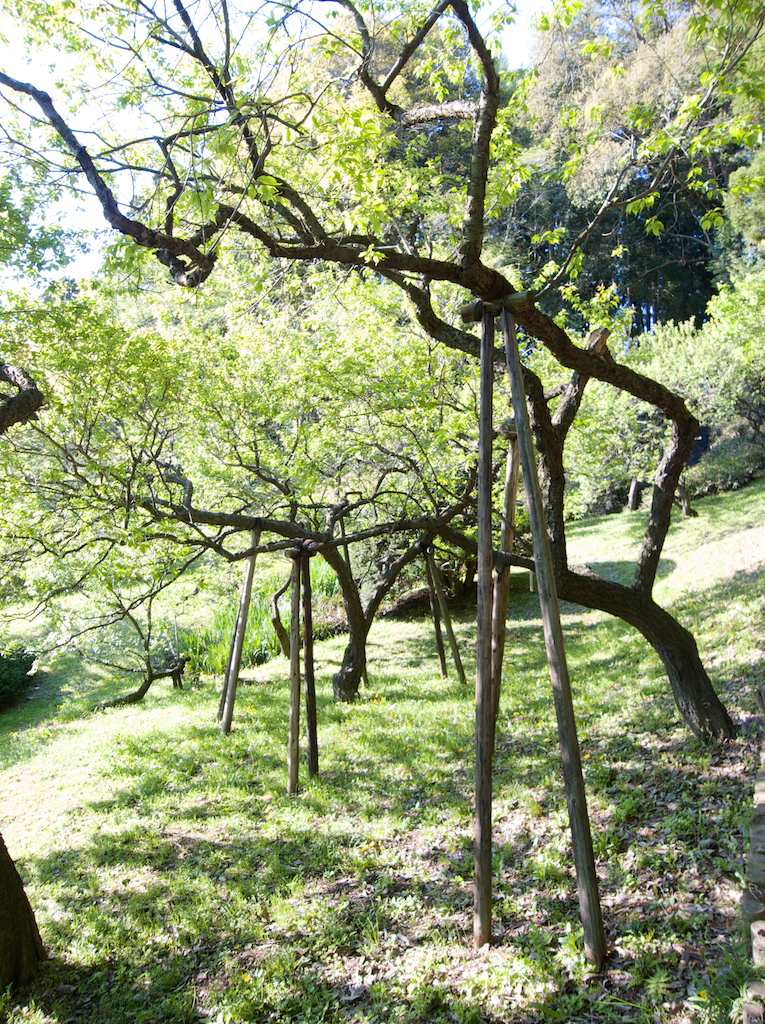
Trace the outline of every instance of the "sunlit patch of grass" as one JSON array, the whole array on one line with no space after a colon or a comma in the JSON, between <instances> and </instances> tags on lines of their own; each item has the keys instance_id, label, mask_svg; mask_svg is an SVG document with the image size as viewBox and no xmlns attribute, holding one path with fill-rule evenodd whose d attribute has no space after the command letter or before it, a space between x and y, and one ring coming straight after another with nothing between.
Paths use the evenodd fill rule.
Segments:
<instances>
[{"instance_id":1,"label":"sunlit patch of grass","mask_svg":"<svg viewBox=\"0 0 765 1024\"><path fill-rule=\"evenodd\" d=\"M734 917L755 743L753 686L762 676L757 651L765 588L757 572L765 544L758 531L765 511L765 489L759 485L731 497L705 500L698 520L678 521L667 548L661 595L696 632L715 681L746 728L743 742L709 752L681 730L658 659L624 623L566 606L567 639L612 957L605 976L591 978L583 955L552 705L536 598L519 585L513 592L497 752L495 823L495 945L477 955L470 950L471 882L472 693L439 678L430 624L424 621L378 623L370 643L370 686L353 706L333 703L330 681L345 642L340 636L318 645L321 777L303 781L299 797L286 797L287 666L281 657L246 674L231 736L223 738L215 727L216 681L180 693L159 687L143 705L95 715L86 713L96 691L114 681L83 677L76 661L61 661L58 681L0 720L0 827L28 884L52 958L32 991L5 1005L10 1024L217 1022L449 1022L686 1021L689 1013L705 1024L724 1020L748 975L743 951L735 943ZM576 525L571 560L605 564L597 555L635 544L637 514ZM456 624L471 672L473 624L467 611ZM710 549L729 559L726 563L707 564ZM734 545L746 533L746 552Z\"/></svg>"}]
</instances>

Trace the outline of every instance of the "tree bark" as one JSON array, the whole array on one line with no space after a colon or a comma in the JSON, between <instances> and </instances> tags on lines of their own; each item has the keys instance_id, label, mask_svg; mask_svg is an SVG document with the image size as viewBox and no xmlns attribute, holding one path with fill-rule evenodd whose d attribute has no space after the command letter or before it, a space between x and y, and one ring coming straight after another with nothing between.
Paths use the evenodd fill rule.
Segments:
<instances>
[{"instance_id":1,"label":"tree bark","mask_svg":"<svg viewBox=\"0 0 765 1024\"><path fill-rule=\"evenodd\" d=\"M356 582L353 577L350 567L340 551L333 547L327 547L320 552L335 572L341 587L349 634L349 639L344 652L340 667L332 679L334 699L341 701L352 701L356 699L360 685L366 670L366 640L369 629Z\"/></svg>"},{"instance_id":2,"label":"tree bark","mask_svg":"<svg viewBox=\"0 0 765 1024\"><path fill-rule=\"evenodd\" d=\"M276 592L273 595L270 602L271 610L271 622L278 640L281 652L285 658L289 659L290 655L289 644L289 637L282 621L279 606L279 599L286 592L290 585L291 577L288 578L284 585Z\"/></svg>"},{"instance_id":3,"label":"tree bark","mask_svg":"<svg viewBox=\"0 0 765 1024\"><path fill-rule=\"evenodd\" d=\"M736 735L736 727L716 693L701 661L694 636L651 598L635 590L596 576L569 570L562 577L559 588L561 598L580 605L604 611L627 622L638 630L652 646L663 663L680 716L690 730L700 738L708 740L730 739Z\"/></svg>"},{"instance_id":4,"label":"tree bark","mask_svg":"<svg viewBox=\"0 0 765 1024\"><path fill-rule=\"evenodd\" d=\"M24 890L22 881L0 834L0 991L9 986L20 986L31 980L45 956L45 952L34 915Z\"/></svg>"},{"instance_id":5,"label":"tree bark","mask_svg":"<svg viewBox=\"0 0 765 1024\"><path fill-rule=\"evenodd\" d=\"M678 711L684 723L699 738L710 740L731 739L737 734L737 729L717 695L700 658L694 637L672 615L653 600L635 589L604 579L589 571L567 569L556 580L560 599L587 608L602 611L631 625L638 630L657 652L665 668ZM444 541L471 553L476 550L476 541L446 524L437 531ZM510 563L533 572L534 562L522 556L512 556ZM495 551L495 559L502 559L502 552Z\"/></svg>"},{"instance_id":6,"label":"tree bark","mask_svg":"<svg viewBox=\"0 0 765 1024\"><path fill-rule=\"evenodd\" d=\"M691 506L689 495L684 481L681 480L677 486L677 498L681 508L683 517L696 518L698 514Z\"/></svg>"},{"instance_id":7,"label":"tree bark","mask_svg":"<svg viewBox=\"0 0 765 1024\"><path fill-rule=\"evenodd\" d=\"M183 655L164 669L155 669L148 665L145 671L144 680L141 685L134 690L126 694L100 703L94 706L93 710L99 711L139 703L145 696L153 684L160 679L171 678L174 689L183 689L182 678L188 660L187 656Z\"/></svg>"},{"instance_id":8,"label":"tree bark","mask_svg":"<svg viewBox=\"0 0 765 1024\"><path fill-rule=\"evenodd\" d=\"M696 735L710 740L731 737L737 730L716 694L700 660L694 638L667 612L659 607L652 598L652 587L657 563L654 556L661 551L667 526L665 495L654 496L644 545L633 586L624 587L588 573L574 573L568 568L563 521L563 494L565 483L561 460L566 431L586 383L585 375L575 374L571 384L578 378L578 384L567 407L568 417L553 423L539 379L527 368L523 370L541 465L540 479L548 524L557 523L556 530L551 532L557 584L561 598L592 608L602 610L635 626L648 640L662 659L678 709L687 727ZM657 480L665 481L678 470L678 460L682 457L683 441L694 422L681 400L675 396L681 427L673 424L673 439L657 471Z\"/></svg>"},{"instance_id":9,"label":"tree bark","mask_svg":"<svg viewBox=\"0 0 765 1024\"><path fill-rule=\"evenodd\" d=\"M630 483L627 507L629 511L634 511L639 508L640 500L640 481L636 478L632 478Z\"/></svg>"},{"instance_id":10,"label":"tree bark","mask_svg":"<svg viewBox=\"0 0 765 1024\"><path fill-rule=\"evenodd\" d=\"M10 986L15 987L26 984L35 974L46 954L33 911L26 895L21 878L0 834L0 992ZM43 396L32 379L25 372L7 364L0 363L0 381L13 384L18 390L18 396L0 399L0 436L16 423L23 423L33 418L43 404Z\"/></svg>"},{"instance_id":11,"label":"tree bark","mask_svg":"<svg viewBox=\"0 0 765 1024\"><path fill-rule=\"evenodd\" d=\"M143 700L153 683L156 677L150 674L144 677L144 682L133 691L121 696L107 701L101 702L95 706L93 710L100 711L138 703Z\"/></svg>"}]
</instances>

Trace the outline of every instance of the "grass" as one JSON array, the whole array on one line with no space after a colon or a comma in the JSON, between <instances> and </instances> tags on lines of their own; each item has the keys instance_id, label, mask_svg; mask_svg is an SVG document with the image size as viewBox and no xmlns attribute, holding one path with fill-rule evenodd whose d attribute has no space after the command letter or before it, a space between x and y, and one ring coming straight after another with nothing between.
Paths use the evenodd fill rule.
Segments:
<instances>
[{"instance_id":1,"label":"grass","mask_svg":"<svg viewBox=\"0 0 765 1024\"><path fill-rule=\"evenodd\" d=\"M753 689L764 682L761 626L765 601L765 485L757 484L735 494L698 501L699 519L676 522L663 558L658 594L694 630L713 679L743 728L740 741L709 751L680 728L658 660L628 626L599 614L564 605L564 623L575 693L611 956L604 974L592 977L583 959L550 692L536 600L520 575L512 600L497 758L495 825L495 945L476 954L470 949L471 869L472 695L438 676L431 627L425 621L379 622L370 636L370 687L355 706L333 704L329 680L343 650L341 636L318 645L321 775L291 800L284 795L288 673L281 657L248 671L231 737L221 738L214 723L217 694L213 679L180 694L158 685L143 705L95 715L86 708L120 685L103 675L85 673L71 657L59 659L26 702L0 716L0 827L27 883L51 957L33 989L0 1003L9 1023L307 1022L647 1022L728 1021L749 972L735 923L758 730ZM641 512L582 522L572 529L571 558L624 580L639 541ZM456 625L469 662L475 629L466 612Z\"/></svg>"}]
</instances>

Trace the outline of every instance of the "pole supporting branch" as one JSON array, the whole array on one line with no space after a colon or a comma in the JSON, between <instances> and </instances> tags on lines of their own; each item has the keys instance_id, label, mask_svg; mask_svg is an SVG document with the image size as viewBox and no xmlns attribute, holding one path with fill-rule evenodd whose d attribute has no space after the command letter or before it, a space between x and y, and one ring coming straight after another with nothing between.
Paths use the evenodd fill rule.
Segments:
<instances>
[{"instance_id":1,"label":"pole supporting branch","mask_svg":"<svg viewBox=\"0 0 765 1024\"><path fill-rule=\"evenodd\" d=\"M547 528L526 401L522 367L517 345L514 320L507 310L503 310L501 319L508 375L510 380L513 409L533 541L535 570L557 721L559 744L575 862L578 894L587 957L599 970L605 958L606 947L577 730L560 616L560 610L551 549Z\"/></svg>"}]
</instances>

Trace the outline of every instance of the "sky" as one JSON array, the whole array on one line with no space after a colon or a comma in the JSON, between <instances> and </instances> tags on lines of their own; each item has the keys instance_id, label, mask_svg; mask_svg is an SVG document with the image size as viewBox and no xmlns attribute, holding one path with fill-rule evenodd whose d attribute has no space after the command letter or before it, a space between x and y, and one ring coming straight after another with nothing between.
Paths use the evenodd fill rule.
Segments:
<instances>
[{"instance_id":1,"label":"sky","mask_svg":"<svg viewBox=\"0 0 765 1024\"><path fill-rule=\"evenodd\" d=\"M506 30L503 40L503 49L509 67L514 69L530 65L531 61L534 27L539 14L552 10L552 0L517 0L516 5L517 9L516 22Z\"/></svg>"}]
</instances>

